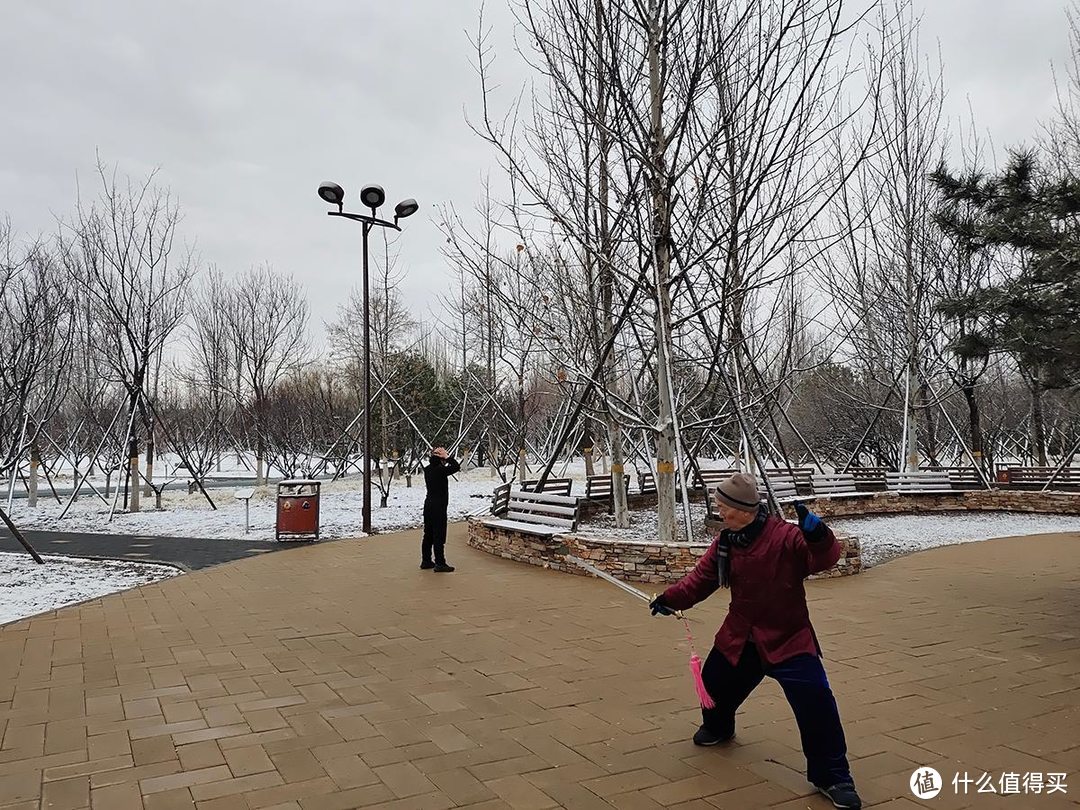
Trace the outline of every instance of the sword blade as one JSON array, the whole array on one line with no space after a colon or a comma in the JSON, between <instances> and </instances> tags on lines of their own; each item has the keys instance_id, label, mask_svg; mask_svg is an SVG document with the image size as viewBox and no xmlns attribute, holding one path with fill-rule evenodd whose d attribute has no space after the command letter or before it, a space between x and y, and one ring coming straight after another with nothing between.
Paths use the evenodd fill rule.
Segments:
<instances>
[{"instance_id":1,"label":"sword blade","mask_svg":"<svg viewBox=\"0 0 1080 810\"><path fill-rule=\"evenodd\" d=\"M575 564L598 577L605 580L644 601L651 602L651 597L642 591L620 580L608 573L574 556L567 555L566 560Z\"/></svg>"}]
</instances>

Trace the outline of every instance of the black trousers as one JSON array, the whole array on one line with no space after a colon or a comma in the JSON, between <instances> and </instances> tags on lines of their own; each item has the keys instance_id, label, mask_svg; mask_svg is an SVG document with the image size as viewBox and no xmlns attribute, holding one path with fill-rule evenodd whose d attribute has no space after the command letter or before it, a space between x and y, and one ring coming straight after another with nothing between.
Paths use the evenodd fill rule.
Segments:
<instances>
[{"instance_id":1,"label":"black trousers","mask_svg":"<svg viewBox=\"0 0 1080 810\"><path fill-rule=\"evenodd\" d=\"M829 787L838 783L853 781L846 755L846 742L836 702L820 658L810 654L801 654L771 667L762 661L753 643L747 642L737 666L733 667L724 655L714 647L703 666L703 682L717 706L712 709L702 709L703 723L713 733L723 737L735 734L735 712L766 675L777 680L793 710L800 733L803 751L807 762L807 777L810 782L821 787Z\"/></svg>"},{"instance_id":2,"label":"black trousers","mask_svg":"<svg viewBox=\"0 0 1080 810\"><path fill-rule=\"evenodd\" d=\"M422 546L422 561L431 561L433 556L435 564L446 564L444 550L447 532L447 504L429 504L425 502L423 513L424 523Z\"/></svg>"}]
</instances>

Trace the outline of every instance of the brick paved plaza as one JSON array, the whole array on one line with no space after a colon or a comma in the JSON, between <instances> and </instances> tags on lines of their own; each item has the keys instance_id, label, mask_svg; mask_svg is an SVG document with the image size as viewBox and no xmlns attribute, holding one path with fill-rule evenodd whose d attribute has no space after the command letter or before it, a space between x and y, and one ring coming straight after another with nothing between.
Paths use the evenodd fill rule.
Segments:
<instances>
[{"instance_id":1,"label":"brick paved plaza","mask_svg":"<svg viewBox=\"0 0 1080 810\"><path fill-rule=\"evenodd\" d=\"M378 808L783 808L797 810L832 807L804 781L795 724L776 684L767 679L744 707L734 745L698 750L688 741L698 721L681 624L649 616L645 607L606 583L504 561L465 547L463 525L450 528L450 558L459 570L450 576L418 571L418 532L306 547L223 565L0 628L0 808L199 810ZM850 578L808 583L811 608L847 731L853 771L867 807L1076 807L1080 790L1080 536L1049 536L969 544L915 554ZM1068 794L1003 796L953 794L952 776L965 770L969 776L1067 772ZM935 767L950 784L929 803L915 800L907 781L918 765ZM692 612L700 648L705 648L724 612L726 597L719 594Z\"/></svg>"}]
</instances>

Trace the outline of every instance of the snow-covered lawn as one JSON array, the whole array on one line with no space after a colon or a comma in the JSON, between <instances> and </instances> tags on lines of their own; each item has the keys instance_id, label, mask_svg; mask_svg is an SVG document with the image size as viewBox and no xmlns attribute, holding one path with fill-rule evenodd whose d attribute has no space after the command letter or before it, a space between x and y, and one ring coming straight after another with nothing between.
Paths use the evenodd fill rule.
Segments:
<instances>
[{"instance_id":1,"label":"snow-covered lawn","mask_svg":"<svg viewBox=\"0 0 1080 810\"><path fill-rule=\"evenodd\" d=\"M999 538L1061 532L1080 532L1080 516L1062 516L1012 513L943 513L928 515L895 515L831 519L828 524L838 531L860 538L863 567L871 567L906 554L941 546ZM607 515L599 516L579 525L578 534L586 537L632 542L648 543L657 541L657 524L655 512L636 511L630 513L630 528L623 530L615 529L613 518ZM695 504L691 510L694 542L705 543L712 541L704 528L704 516L699 505ZM677 528L681 538L682 512L677 512Z\"/></svg>"},{"instance_id":2,"label":"snow-covered lawn","mask_svg":"<svg viewBox=\"0 0 1080 810\"><path fill-rule=\"evenodd\" d=\"M863 567L870 567L909 553L946 545L974 542L988 539L1062 532L1080 532L1080 516L1062 516L1012 513L945 513L933 515L894 515L858 518L838 518L829 522L837 530L860 537Z\"/></svg>"},{"instance_id":3,"label":"snow-covered lawn","mask_svg":"<svg viewBox=\"0 0 1080 810\"><path fill-rule=\"evenodd\" d=\"M276 483L257 489L250 502L250 535L244 532L244 503L234 498L234 488L217 488L207 490L218 509L212 509L200 492L188 495L185 488L166 489L161 511L153 508L153 497L143 497L143 512L126 514L118 508L109 522L109 507L94 495L82 495L61 521L58 517L63 508L55 499L40 497L37 509L30 509L24 499L13 500L12 518L23 529L49 529L68 532L93 532L138 535L195 537L252 541L274 541L276 514ZM354 477L333 482L324 481L321 488L320 507L321 536L326 538L361 537L362 483ZM423 477L414 477L409 489L402 478L391 485L387 507L379 508L379 491L373 490L372 521L375 532L388 532L422 525L422 508L425 492ZM474 469L456 476L450 483L449 520L454 521L487 509L493 489L500 481L491 479L488 471ZM583 492L584 484L575 488Z\"/></svg>"},{"instance_id":4,"label":"snow-covered lawn","mask_svg":"<svg viewBox=\"0 0 1080 810\"><path fill-rule=\"evenodd\" d=\"M53 609L153 582L179 574L179 570L168 566L120 561L96 560L46 556L46 565L38 565L26 554L0 552L0 624Z\"/></svg>"}]
</instances>

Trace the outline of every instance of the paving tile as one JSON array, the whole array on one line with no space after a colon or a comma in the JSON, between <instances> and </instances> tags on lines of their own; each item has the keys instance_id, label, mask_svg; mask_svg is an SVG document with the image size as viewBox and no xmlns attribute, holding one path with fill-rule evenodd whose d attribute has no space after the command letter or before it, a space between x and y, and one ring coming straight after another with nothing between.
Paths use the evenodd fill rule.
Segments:
<instances>
[{"instance_id":1,"label":"paving tile","mask_svg":"<svg viewBox=\"0 0 1080 810\"><path fill-rule=\"evenodd\" d=\"M139 766L172 760L177 758L177 753L172 741L168 736L159 736L131 741L131 747L132 755L135 765Z\"/></svg>"},{"instance_id":2,"label":"paving tile","mask_svg":"<svg viewBox=\"0 0 1080 810\"><path fill-rule=\"evenodd\" d=\"M197 801L202 801L230 796L238 796L262 789L275 787L283 784L283 778L276 772L272 771L195 785L190 788L192 797Z\"/></svg>"},{"instance_id":3,"label":"paving tile","mask_svg":"<svg viewBox=\"0 0 1080 810\"><path fill-rule=\"evenodd\" d=\"M29 770L24 772L7 775L0 775L0 806L33 799L39 799L42 782L41 772L36 770Z\"/></svg>"},{"instance_id":4,"label":"paving tile","mask_svg":"<svg viewBox=\"0 0 1080 810\"><path fill-rule=\"evenodd\" d=\"M80 810L90 807L90 780L88 776L77 776L45 783L42 792L42 806L51 810Z\"/></svg>"},{"instance_id":5,"label":"paving tile","mask_svg":"<svg viewBox=\"0 0 1080 810\"><path fill-rule=\"evenodd\" d=\"M141 793L137 784L131 783L123 783L91 788L91 810L144 810L144 806Z\"/></svg>"},{"instance_id":6,"label":"paving tile","mask_svg":"<svg viewBox=\"0 0 1080 810\"><path fill-rule=\"evenodd\" d=\"M177 755L184 770L196 770L225 764L226 760L215 740L210 740L177 746L175 750Z\"/></svg>"},{"instance_id":7,"label":"paving tile","mask_svg":"<svg viewBox=\"0 0 1080 810\"><path fill-rule=\"evenodd\" d=\"M698 721L679 642L601 583L492 558L466 547L460 526L450 537L462 569L450 580L420 576L414 568L418 532L318 545L237 562L0 628L0 807L38 804L112 810L212 810L472 807L481 810L523 807L624 808L825 807L805 780L797 729L779 687L767 680L742 708L735 745L703 752L688 741ZM811 607L845 725L854 772L869 806L911 807L905 784L914 763L961 770L1018 768L1080 772L1080 748L1076 744L1080 642L1071 621L1080 611L1073 560L1076 535L952 546L893 561L855 577L807 584ZM726 593L693 610L704 636L723 619Z\"/></svg>"},{"instance_id":8,"label":"paving tile","mask_svg":"<svg viewBox=\"0 0 1080 810\"><path fill-rule=\"evenodd\" d=\"M171 790L177 788L184 788L209 782L231 779L231 774L227 766L216 766L190 771L183 771L171 774L143 779L138 782L143 795Z\"/></svg>"},{"instance_id":9,"label":"paving tile","mask_svg":"<svg viewBox=\"0 0 1080 810\"><path fill-rule=\"evenodd\" d=\"M143 800L145 810L196 810L196 805L188 788L178 788L171 790L144 795Z\"/></svg>"}]
</instances>

